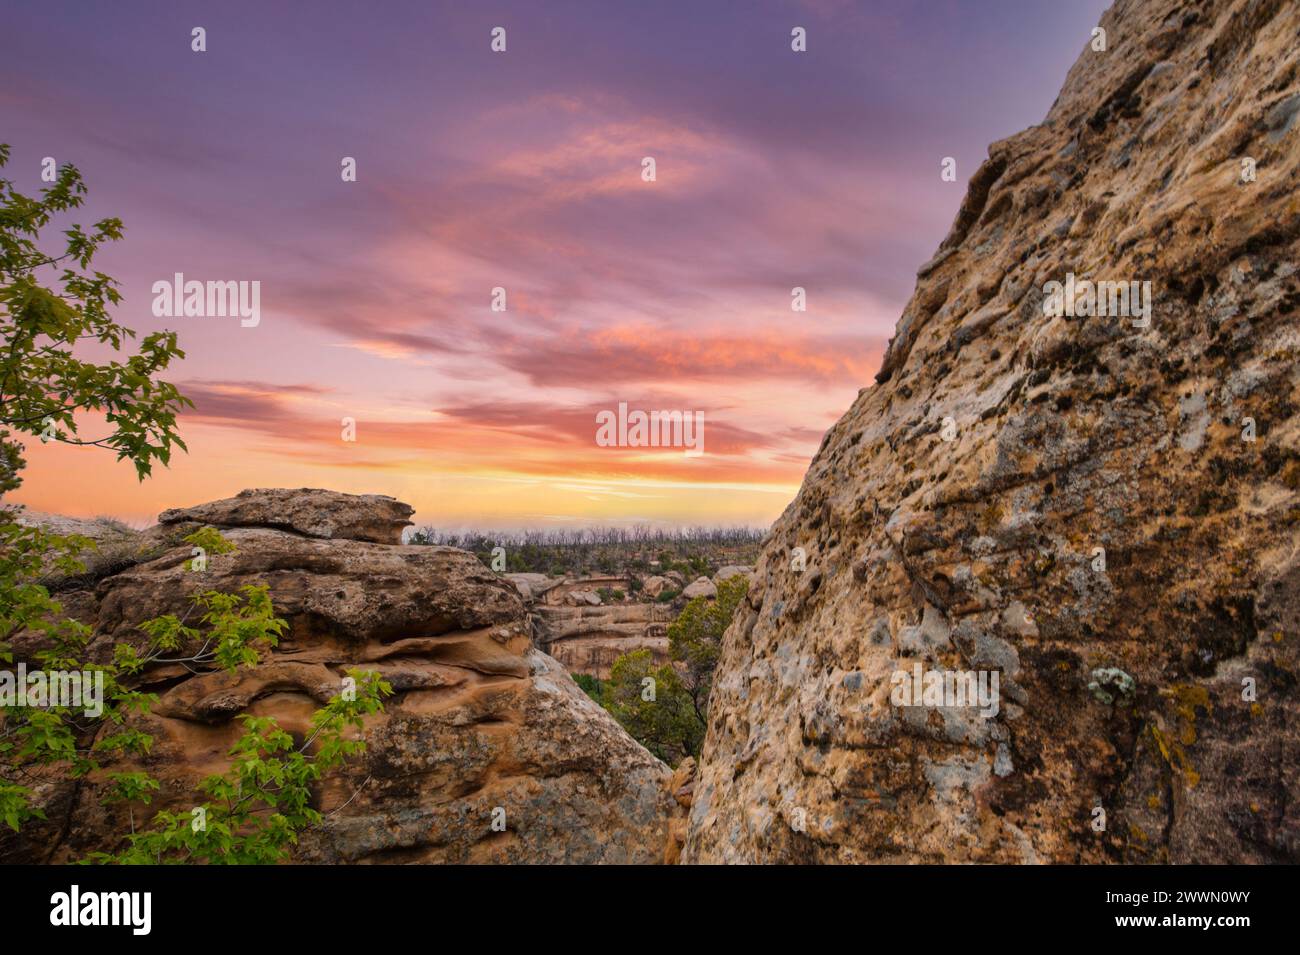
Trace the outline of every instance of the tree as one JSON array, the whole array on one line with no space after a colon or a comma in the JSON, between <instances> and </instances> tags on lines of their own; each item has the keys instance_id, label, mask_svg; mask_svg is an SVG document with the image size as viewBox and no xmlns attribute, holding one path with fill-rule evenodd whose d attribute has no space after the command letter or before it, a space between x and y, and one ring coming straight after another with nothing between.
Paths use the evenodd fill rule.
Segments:
<instances>
[{"instance_id":1,"label":"tree","mask_svg":"<svg viewBox=\"0 0 1300 955\"><path fill-rule=\"evenodd\" d=\"M698 597L691 600L667 629L672 659L681 663L682 683L702 724L707 724L707 707L714 673L720 653L722 638L738 606L748 592L748 579L738 574L718 583L716 599Z\"/></svg>"},{"instance_id":2,"label":"tree","mask_svg":"<svg viewBox=\"0 0 1300 955\"><path fill-rule=\"evenodd\" d=\"M55 215L81 206L86 189L76 168L68 164L37 200L19 193L7 178L0 182L0 496L19 487L24 460L18 435L107 448L131 463L142 481L157 461L167 466L173 447L186 448L176 432L176 412L192 403L158 376L180 352L174 331L148 334L135 355L99 365L73 355L79 344L93 341L118 353L135 332L111 321L107 309L121 301L114 279L89 267L101 243L122 238L122 222L104 218L87 233L77 224L66 230L62 254L46 255L38 240ZM16 522L13 512L0 508L0 662L15 662L10 641L22 632L36 638L31 658L46 672L90 672L103 679L103 711L96 716L49 698L6 705L0 713L0 821L14 831L43 813L31 787L41 766L56 766L78 778L101 769L101 760L146 756L154 740L131 717L148 712L158 697L137 690L138 678L153 662L181 663L198 671L255 666L287 625L275 615L266 586L246 586L239 595L205 591L185 616L165 615L142 624L143 655L130 643L117 643L111 664L95 665L84 660L90 629L66 617L41 580L52 572L71 574L85 570L77 555L94 544L83 537L54 535ZM309 804L311 784L325 771L365 748L362 740L346 738L345 731L361 729L363 716L379 711L391 687L372 673L353 672L353 683L315 714L310 738L299 745L271 719L245 717L246 732L231 750L232 769L204 780L201 790L212 801L196 804L194 816L160 812L144 830L136 832L134 805L148 805L160 787L146 772L105 772L113 787L108 800L128 804L132 829L123 852L94 854L92 862L274 862L284 857L300 830L321 820ZM234 550L213 528L203 528L185 540L216 555ZM102 416L107 434L81 439L77 413ZM60 292L41 285L42 270L55 270ZM8 163L9 147L0 143L0 169ZM196 627L187 623L194 610L201 611Z\"/></svg>"},{"instance_id":3,"label":"tree","mask_svg":"<svg viewBox=\"0 0 1300 955\"><path fill-rule=\"evenodd\" d=\"M102 219L87 232L75 224L65 230L62 254L45 254L38 242L55 216L83 205L86 188L76 167L68 163L37 199L18 192L11 181L0 176L0 435L0 496L19 487L24 460L18 434L110 448L133 463L140 479L150 472L154 460L167 464L173 445L185 449L175 430L175 411L189 403L172 385L154 379L174 358L183 357L173 332L148 335L136 356L98 366L72 354L79 342L94 341L118 351L134 333L110 320L106 309L121 300L114 280L89 266L102 243L121 239L122 223L116 218ZM66 618L38 580L51 570L72 574L81 567L77 556L92 544L82 537L55 535L16 523L10 511L0 509L0 662L13 663L8 641L20 632L34 632L42 637L42 665L72 669L90 634L85 626ZM56 709L10 708L0 736L0 753L14 763L66 760L75 774L89 771L94 761L77 749L70 714ZM0 820L13 828L40 812L30 804L30 790L9 778L0 780ZM81 440L75 414L82 409L101 413L110 429L106 436ZM54 270L60 293L43 286L39 277ZM0 143L0 170L8 163L10 147ZM127 694L117 701L125 708L139 705L140 701Z\"/></svg>"},{"instance_id":4,"label":"tree","mask_svg":"<svg viewBox=\"0 0 1300 955\"><path fill-rule=\"evenodd\" d=\"M704 725L697 716L691 699L677 671L671 665L655 666L650 649L640 649L620 656L612 666L610 678L602 686L601 705L636 739L659 759L673 766L687 755L697 755L703 739Z\"/></svg>"},{"instance_id":5,"label":"tree","mask_svg":"<svg viewBox=\"0 0 1300 955\"><path fill-rule=\"evenodd\" d=\"M155 461L168 464L173 446L186 449L176 432L176 412L192 403L172 385L157 378L175 358L183 358L175 332L155 332L144 338L136 355L99 365L73 356L78 343L93 341L119 352L135 332L112 321L106 309L122 300L114 279L89 267L102 243L122 238L122 221L110 217L95 223L89 232L75 224L66 230L62 254L48 255L39 245L40 234L57 214L81 207L87 190L75 165L65 164L55 180L36 200L17 191L10 180L0 177L0 416L0 495L21 485L19 473L25 463L16 433L73 444L103 446L132 463L141 479L149 474ZM109 426L106 434L86 439L80 437L77 411L98 412ZM56 270L59 293L41 284L43 270ZM0 143L0 170L8 164L9 146Z\"/></svg>"},{"instance_id":6,"label":"tree","mask_svg":"<svg viewBox=\"0 0 1300 955\"><path fill-rule=\"evenodd\" d=\"M634 738L661 759L673 765L686 755L698 757L707 726L708 699L724 633L748 588L748 580L738 575L718 584L717 598L694 597L668 628L672 663L655 668L651 651L645 648L620 656L613 665L610 679L604 683L599 701ZM654 692L648 699L644 691L646 679L653 681Z\"/></svg>"}]
</instances>

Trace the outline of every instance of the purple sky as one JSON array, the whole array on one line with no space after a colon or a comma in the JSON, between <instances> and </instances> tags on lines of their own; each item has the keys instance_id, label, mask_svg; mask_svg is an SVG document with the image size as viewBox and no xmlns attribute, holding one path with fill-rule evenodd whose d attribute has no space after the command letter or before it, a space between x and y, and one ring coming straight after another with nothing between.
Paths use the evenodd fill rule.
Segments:
<instances>
[{"instance_id":1,"label":"purple sky","mask_svg":"<svg viewBox=\"0 0 1300 955\"><path fill-rule=\"evenodd\" d=\"M111 213L124 219L128 236L96 263L125 284L118 320L140 330L177 327L189 356L171 375L199 404L182 422L192 453L143 486L109 456L65 448L35 448L21 500L43 509L147 519L159 510L265 485L309 485L394 494L417 505L417 519L447 527L637 522L766 524L788 503L823 432L868 382L921 265L944 235L988 143L1041 120L1106 4L1092 1L558 3L39 3L7 10L0 42L0 139L14 146L8 176L34 193L43 156L79 165L92 188L81 222ZM709 421L703 458L595 447L593 412L619 402L704 411ZM216 318L154 319L150 285L179 271L190 278L260 280L263 317L257 329ZM488 310L492 287L508 288L509 311ZM940 182L941 157L957 158L958 183ZM808 289L808 312L790 312L790 288ZM340 181L341 157L357 157L358 182ZM339 420L357 418L357 442L339 441ZM808 53L790 51L790 29L807 29ZM640 159L655 156L659 180L641 182ZM508 51L492 53L489 32L506 27ZM207 52L190 51L193 26L207 29Z\"/></svg>"}]
</instances>

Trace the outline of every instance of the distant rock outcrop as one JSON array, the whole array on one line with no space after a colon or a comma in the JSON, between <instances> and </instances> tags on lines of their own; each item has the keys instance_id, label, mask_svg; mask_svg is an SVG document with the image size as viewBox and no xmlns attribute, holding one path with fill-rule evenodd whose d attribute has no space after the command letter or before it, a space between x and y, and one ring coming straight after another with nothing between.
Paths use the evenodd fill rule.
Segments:
<instances>
[{"instance_id":1,"label":"distant rock outcrop","mask_svg":"<svg viewBox=\"0 0 1300 955\"><path fill-rule=\"evenodd\" d=\"M773 528L748 597L726 635L714 685L684 857L687 862L1300 862L1300 364L1300 5L1293 0L1120 0L1102 19L1106 49L1085 49L1044 123L992 146L935 258L923 266L876 380L824 438L797 497ZM950 677L999 675L998 706L979 711L952 693L910 698L914 675ZM1126 283L1101 289L1108 313L1100 317L1083 281Z\"/></svg>"},{"instance_id":2,"label":"distant rock outcrop","mask_svg":"<svg viewBox=\"0 0 1300 955\"><path fill-rule=\"evenodd\" d=\"M533 609L539 622L537 643L570 672L606 679L618 657L635 650L649 649L657 666L667 664L670 660L667 627L676 614L671 605L656 603L617 603L603 606L577 607L538 606Z\"/></svg>"},{"instance_id":3,"label":"distant rock outcrop","mask_svg":"<svg viewBox=\"0 0 1300 955\"><path fill-rule=\"evenodd\" d=\"M383 714L369 721L365 756L323 780L314 799L327 821L305 835L293 858L306 862L661 862L681 835L669 825L684 813L669 789L671 773L574 684L562 667L532 645L524 604L514 586L485 569L472 554L445 546L402 546L394 543L411 508L388 498L316 491L258 490L224 501L164 514L166 524L139 536L148 543L129 566L97 579L67 578L53 585L68 611L95 629L89 656L107 661L116 642L143 643L138 624L161 613L184 615L195 593L265 583L289 630L259 666L236 673L191 671L180 664L155 664L141 685L161 698L139 727L156 737L152 752L142 765L163 783L153 807L135 806L137 822L158 809L189 807L199 779L226 766L226 753L241 732L238 714L274 715L289 733L303 734L313 711L338 691L347 668L377 669L396 689ZM0 851L8 861L69 862L108 848L130 829L126 806L103 804L104 783L99 774L74 782L51 772L37 786L48 818L0 839ZM191 549L179 538L206 520L222 526L236 553L209 556L204 572L190 570ZM497 807L505 810L505 832L490 828ZM137 769L136 763L112 762L106 771ZM18 640L20 654L34 649Z\"/></svg>"},{"instance_id":4,"label":"distant rock outcrop","mask_svg":"<svg viewBox=\"0 0 1300 955\"><path fill-rule=\"evenodd\" d=\"M683 589L682 596L688 600L702 597L711 599L717 597L717 588L713 581L706 577L700 577Z\"/></svg>"},{"instance_id":5,"label":"distant rock outcrop","mask_svg":"<svg viewBox=\"0 0 1300 955\"><path fill-rule=\"evenodd\" d=\"M742 576L748 578L752 578L753 568L749 566L737 565L727 565L720 568L714 575L712 579L715 584L720 583L733 577Z\"/></svg>"}]
</instances>

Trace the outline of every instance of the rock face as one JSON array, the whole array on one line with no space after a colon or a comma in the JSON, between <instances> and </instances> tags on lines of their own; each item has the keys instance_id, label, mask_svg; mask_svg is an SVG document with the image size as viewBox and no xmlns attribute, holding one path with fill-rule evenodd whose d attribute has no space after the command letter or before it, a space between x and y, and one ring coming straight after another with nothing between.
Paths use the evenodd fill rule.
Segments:
<instances>
[{"instance_id":1,"label":"rock face","mask_svg":"<svg viewBox=\"0 0 1300 955\"><path fill-rule=\"evenodd\" d=\"M353 495L321 489L247 489L235 497L191 507L167 510L159 516L159 523L165 525L188 521L224 528L245 527L270 527L293 531L310 537L330 539L338 538L386 544L400 544L403 529L411 524L412 507L387 496L377 495Z\"/></svg>"},{"instance_id":2,"label":"rock face","mask_svg":"<svg viewBox=\"0 0 1300 955\"><path fill-rule=\"evenodd\" d=\"M223 533L238 551L209 557L206 571L189 569L190 547L179 540L206 514L227 525L251 523L255 507L270 506L264 491L168 515L152 542L161 552L100 580L68 579L57 588L69 611L95 628L89 656L106 661L115 642L143 643L138 624L162 613L184 614L194 593L265 583L289 630L258 667L237 672L192 672L177 664L155 665L143 683L161 699L141 725L156 741L145 763L109 762L105 771L149 770L163 789L152 807L134 807L137 822L161 808L188 811L201 777L225 769L228 750L240 733L239 714L273 715L290 734L305 734L313 711L340 690L346 669L377 669L397 691L367 727L368 752L321 783L315 801L327 821L303 838L293 857L300 862L558 862L591 863L658 862L676 854L683 811L669 789L671 773L582 692L557 663L532 646L524 604L514 586L483 568L472 554L452 548L371 543L343 536L393 536L409 507L385 498L359 498L343 507L340 495L311 491L303 500L275 491L289 516L267 515L274 528L239 526ZM125 807L103 804L104 784L98 775L75 783L51 775L39 787L49 821L0 840L0 852L9 861L73 862L95 849L108 849L131 827ZM491 830L495 808L505 809L506 831ZM317 500L334 501L318 519L310 511Z\"/></svg>"},{"instance_id":3,"label":"rock face","mask_svg":"<svg viewBox=\"0 0 1300 955\"><path fill-rule=\"evenodd\" d=\"M1290 0L1121 0L1102 18L1109 49L1083 52L1044 124L992 145L938 254L922 268L876 381L826 436L797 497L774 527L749 593L723 642L684 855L689 862L1300 862L1300 490L1300 190L1300 5ZM1044 303L1068 277L1151 283L1151 319L1086 313L1048 318ZM915 669L999 676L997 713L989 716L949 694L911 705L893 693Z\"/></svg>"},{"instance_id":4,"label":"rock face","mask_svg":"<svg viewBox=\"0 0 1300 955\"><path fill-rule=\"evenodd\" d=\"M502 576L513 583L525 601L539 599L549 590L561 581L557 578L551 578L541 573L509 573Z\"/></svg>"},{"instance_id":5,"label":"rock face","mask_svg":"<svg viewBox=\"0 0 1300 955\"><path fill-rule=\"evenodd\" d=\"M563 607L539 606L534 609L539 622L537 641L541 647L571 673L582 673L603 679L609 676L613 664L619 656L635 650L646 649L651 651L656 665L665 665L670 659L667 627L676 614L671 606L655 603L628 603L594 607Z\"/></svg>"},{"instance_id":6,"label":"rock face","mask_svg":"<svg viewBox=\"0 0 1300 955\"><path fill-rule=\"evenodd\" d=\"M683 589L682 596L689 600L699 597L712 598L717 597L717 587L708 577L700 577Z\"/></svg>"}]
</instances>

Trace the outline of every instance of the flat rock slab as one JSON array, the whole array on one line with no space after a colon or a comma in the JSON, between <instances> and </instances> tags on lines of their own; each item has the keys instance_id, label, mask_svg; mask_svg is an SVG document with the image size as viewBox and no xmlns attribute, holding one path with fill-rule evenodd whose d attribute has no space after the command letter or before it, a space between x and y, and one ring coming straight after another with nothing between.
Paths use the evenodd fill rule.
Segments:
<instances>
[{"instance_id":1,"label":"flat rock slab","mask_svg":"<svg viewBox=\"0 0 1300 955\"><path fill-rule=\"evenodd\" d=\"M385 544L400 544L403 529L411 524L412 507L393 498L381 495L354 495L322 489L259 489L244 490L234 497L186 508L169 509L158 516L161 525L192 521L222 528L245 527L264 527L291 531L311 537L326 539L343 539Z\"/></svg>"}]
</instances>

